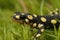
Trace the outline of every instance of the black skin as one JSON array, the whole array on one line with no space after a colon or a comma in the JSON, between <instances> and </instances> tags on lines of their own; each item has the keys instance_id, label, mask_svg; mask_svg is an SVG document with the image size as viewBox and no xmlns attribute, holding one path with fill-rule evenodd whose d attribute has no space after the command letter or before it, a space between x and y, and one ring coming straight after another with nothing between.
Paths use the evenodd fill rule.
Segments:
<instances>
[{"instance_id":1,"label":"black skin","mask_svg":"<svg viewBox=\"0 0 60 40\"><path fill-rule=\"evenodd\" d=\"M23 16L21 12L15 12L15 15L13 15L13 19L17 20L17 21L23 20L23 23L30 24L31 28L35 28L38 29L38 31L37 34L34 37L36 37L37 34L41 34L42 32L41 32L41 29L54 29L54 25L56 26L56 28L59 28L59 25L60 25L59 19L60 20L60 15L55 15L55 14L52 14L53 16L50 15L47 15L47 16L39 16L38 14L37 17L34 17L33 14L29 14L29 13L24 13L24 15ZM52 19L56 19L57 20L57 23L53 25L51 22ZM46 22L43 22L39 19L42 17L46 18ZM33 18L32 20L28 19L27 17L28 15L31 15ZM40 23L40 24L43 24L43 26L41 28L38 28L38 26L37 25ZM31 26L33 25L33 23L37 23L36 27ZM20 16L19 19L16 18L16 15L19 15ZM29 23L26 22L25 19L28 19L29 20ZM46 27L49 26L49 28ZM30 23L32 23L31 25ZM58 19L58 20L57 20Z\"/></svg>"}]
</instances>

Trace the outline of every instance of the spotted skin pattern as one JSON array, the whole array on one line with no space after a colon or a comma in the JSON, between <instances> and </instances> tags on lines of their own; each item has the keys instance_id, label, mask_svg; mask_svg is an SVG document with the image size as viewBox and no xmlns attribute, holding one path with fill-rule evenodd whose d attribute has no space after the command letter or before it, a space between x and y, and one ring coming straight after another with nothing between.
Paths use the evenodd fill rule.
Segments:
<instances>
[{"instance_id":1,"label":"spotted skin pattern","mask_svg":"<svg viewBox=\"0 0 60 40\"><path fill-rule=\"evenodd\" d=\"M16 12L15 13L13 16L13 20L14 19L18 21L22 20L23 23L30 24L31 28L35 28L39 30L38 31L37 34L33 37L37 37L41 36L42 32L44 32L45 29L53 29L55 24L56 28L58 28L60 24L59 19L60 21L60 15L55 15L53 11L52 14L53 15L46 15L48 16L44 15L46 16L41 16L33 14L26 13ZM58 12L57 11L57 13L58 13ZM57 19L58 19L58 20L57 21ZM48 28L48 26L49 26L49 27Z\"/></svg>"}]
</instances>

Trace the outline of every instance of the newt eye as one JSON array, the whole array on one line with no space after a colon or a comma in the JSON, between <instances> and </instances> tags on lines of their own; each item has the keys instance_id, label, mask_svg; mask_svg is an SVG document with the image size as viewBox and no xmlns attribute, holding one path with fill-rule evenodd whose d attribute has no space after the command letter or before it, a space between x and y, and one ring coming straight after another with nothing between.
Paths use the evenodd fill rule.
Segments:
<instances>
[{"instance_id":1,"label":"newt eye","mask_svg":"<svg viewBox=\"0 0 60 40\"><path fill-rule=\"evenodd\" d=\"M14 17L16 14L13 14Z\"/></svg>"},{"instance_id":2,"label":"newt eye","mask_svg":"<svg viewBox=\"0 0 60 40\"><path fill-rule=\"evenodd\" d=\"M20 15L22 15L20 13L16 13L13 15L13 19L18 20L20 19Z\"/></svg>"},{"instance_id":3,"label":"newt eye","mask_svg":"<svg viewBox=\"0 0 60 40\"><path fill-rule=\"evenodd\" d=\"M14 14L13 19L18 20L20 19L20 15L15 15Z\"/></svg>"}]
</instances>

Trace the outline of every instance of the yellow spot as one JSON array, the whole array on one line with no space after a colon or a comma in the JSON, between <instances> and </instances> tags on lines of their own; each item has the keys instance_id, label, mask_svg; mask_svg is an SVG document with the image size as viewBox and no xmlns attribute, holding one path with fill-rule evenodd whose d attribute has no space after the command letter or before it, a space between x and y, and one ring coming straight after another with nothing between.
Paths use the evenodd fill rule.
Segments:
<instances>
[{"instance_id":1,"label":"yellow spot","mask_svg":"<svg viewBox=\"0 0 60 40\"><path fill-rule=\"evenodd\" d=\"M18 15L14 16L18 19L21 17Z\"/></svg>"},{"instance_id":2,"label":"yellow spot","mask_svg":"<svg viewBox=\"0 0 60 40\"><path fill-rule=\"evenodd\" d=\"M21 13L21 15L24 15L24 13Z\"/></svg>"},{"instance_id":3,"label":"yellow spot","mask_svg":"<svg viewBox=\"0 0 60 40\"><path fill-rule=\"evenodd\" d=\"M37 24L35 23L34 22L33 27L36 27Z\"/></svg>"},{"instance_id":4,"label":"yellow spot","mask_svg":"<svg viewBox=\"0 0 60 40\"><path fill-rule=\"evenodd\" d=\"M55 12L55 15L58 15L58 12Z\"/></svg>"},{"instance_id":5,"label":"yellow spot","mask_svg":"<svg viewBox=\"0 0 60 40\"><path fill-rule=\"evenodd\" d=\"M44 22L48 21L45 19L47 18L42 17L41 16L41 21Z\"/></svg>"},{"instance_id":6,"label":"yellow spot","mask_svg":"<svg viewBox=\"0 0 60 40\"><path fill-rule=\"evenodd\" d=\"M54 12L50 11L49 15L52 15L53 13Z\"/></svg>"},{"instance_id":7,"label":"yellow spot","mask_svg":"<svg viewBox=\"0 0 60 40\"><path fill-rule=\"evenodd\" d=\"M55 15L58 15L59 10L56 8L55 12L54 10Z\"/></svg>"},{"instance_id":8,"label":"yellow spot","mask_svg":"<svg viewBox=\"0 0 60 40\"><path fill-rule=\"evenodd\" d=\"M56 7L56 10L54 11L59 11Z\"/></svg>"},{"instance_id":9,"label":"yellow spot","mask_svg":"<svg viewBox=\"0 0 60 40\"><path fill-rule=\"evenodd\" d=\"M30 15L28 15L28 19L32 20L34 18Z\"/></svg>"},{"instance_id":10,"label":"yellow spot","mask_svg":"<svg viewBox=\"0 0 60 40\"><path fill-rule=\"evenodd\" d=\"M24 20L28 23L30 21L27 19Z\"/></svg>"},{"instance_id":11,"label":"yellow spot","mask_svg":"<svg viewBox=\"0 0 60 40\"><path fill-rule=\"evenodd\" d=\"M37 17L37 15L35 14L32 16Z\"/></svg>"},{"instance_id":12,"label":"yellow spot","mask_svg":"<svg viewBox=\"0 0 60 40\"><path fill-rule=\"evenodd\" d=\"M55 12L54 11L50 11L49 15L54 16Z\"/></svg>"},{"instance_id":13,"label":"yellow spot","mask_svg":"<svg viewBox=\"0 0 60 40\"><path fill-rule=\"evenodd\" d=\"M51 21L52 24L56 24L58 22L54 19L52 20Z\"/></svg>"},{"instance_id":14,"label":"yellow spot","mask_svg":"<svg viewBox=\"0 0 60 40\"><path fill-rule=\"evenodd\" d=\"M41 35L41 34L37 34L36 37L42 36Z\"/></svg>"},{"instance_id":15,"label":"yellow spot","mask_svg":"<svg viewBox=\"0 0 60 40\"><path fill-rule=\"evenodd\" d=\"M41 28L43 25L44 24L38 24L38 28Z\"/></svg>"},{"instance_id":16,"label":"yellow spot","mask_svg":"<svg viewBox=\"0 0 60 40\"><path fill-rule=\"evenodd\" d=\"M41 32L44 32L44 29L41 29Z\"/></svg>"}]
</instances>

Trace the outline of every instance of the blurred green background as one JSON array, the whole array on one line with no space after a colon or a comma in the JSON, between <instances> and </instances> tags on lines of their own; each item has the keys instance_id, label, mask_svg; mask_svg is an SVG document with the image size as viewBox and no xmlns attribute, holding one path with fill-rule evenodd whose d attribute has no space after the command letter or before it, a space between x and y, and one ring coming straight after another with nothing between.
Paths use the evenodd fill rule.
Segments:
<instances>
[{"instance_id":1,"label":"blurred green background","mask_svg":"<svg viewBox=\"0 0 60 40\"><path fill-rule=\"evenodd\" d=\"M32 31L30 30L30 26L28 25L23 25L13 21L12 18L12 17L15 11L16 13L16 11L23 12L27 12L32 14L33 12L33 14L42 15L48 15L50 10L55 10L57 7L60 11L60 0L0 0L0 40L34 40L30 38L34 35L35 35L35 34L37 31L37 29L35 29ZM46 29L44 33L41 34L43 35L36 40L60 40L60 27L58 31L54 30L55 31L49 30Z\"/></svg>"}]
</instances>

